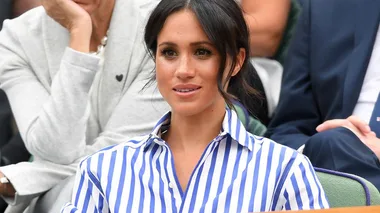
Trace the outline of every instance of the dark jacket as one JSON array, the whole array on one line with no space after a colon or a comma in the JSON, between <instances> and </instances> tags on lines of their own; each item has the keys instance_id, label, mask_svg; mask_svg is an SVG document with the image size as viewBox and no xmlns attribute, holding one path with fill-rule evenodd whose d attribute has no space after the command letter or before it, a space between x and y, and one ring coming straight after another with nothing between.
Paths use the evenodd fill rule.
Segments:
<instances>
[{"instance_id":1,"label":"dark jacket","mask_svg":"<svg viewBox=\"0 0 380 213\"><path fill-rule=\"evenodd\" d=\"M379 25L380 11L380 1L376 0L306 0L302 2L303 10L301 15L285 61L283 79L279 104L267 131L266 135L275 141L293 148L298 148L307 142L311 136L317 133L315 127L327 120L339 118L346 118L351 115L356 104L360 93Z\"/></svg>"}]
</instances>

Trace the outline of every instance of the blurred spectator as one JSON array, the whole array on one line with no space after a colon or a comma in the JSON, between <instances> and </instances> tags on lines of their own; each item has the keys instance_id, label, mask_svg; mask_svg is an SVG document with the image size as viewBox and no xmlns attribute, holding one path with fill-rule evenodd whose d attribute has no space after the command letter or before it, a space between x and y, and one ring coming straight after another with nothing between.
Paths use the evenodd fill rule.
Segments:
<instances>
[{"instance_id":1,"label":"blurred spectator","mask_svg":"<svg viewBox=\"0 0 380 213\"><path fill-rule=\"evenodd\" d=\"M250 31L251 62L254 66L259 77L258 82L254 83L259 90L259 91L263 91L264 100L255 101L256 103L254 107L260 121L267 125L277 105L279 97L281 82L283 68L280 62L273 58L277 53L282 43L282 39L287 29L288 18L291 6L291 0L237 0L240 4L245 16L246 21Z\"/></svg>"},{"instance_id":2,"label":"blurred spectator","mask_svg":"<svg viewBox=\"0 0 380 213\"><path fill-rule=\"evenodd\" d=\"M1 1L0 2L0 30L2 27L3 21L12 17L12 0L3 0Z\"/></svg>"},{"instance_id":3,"label":"blurred spectator","mask_svg":"<svg viewBox=\"0 0 380 213\"><path fill-rule=\"evenodd\" d=\"M26 209L32 212L58 212L60 207L59 203L66 203L70 199L72 191L73 175L80 159L107 146L124 142L128 138L146 133L154 127L155 121L169 108L153 84L144 88L154 66L153 61L149 58L142 41L142 26L147 14L158 1L154 0L84 0L80 1L60 0L41 0L43 7L36 8L15 19L6 21L0 34L0 78L1 86L7 94L22 138L35 159L31 162L26 162L0 167L0 176L4 176L0 185L0 192L10 205L6 210L10 212L21 212Z\"/></svg>"},{"instance_id":4,"label":"blurred spectator","mask_svg":"<svg viewBox=\"0 0 380 213\"><path fill-rule=\"evenodd\" d=\"M370 181L380 190L380 95L380 27L380 1L364 0L304 0L302 13L286 59L284 75L279 105L268 129L267 136L280 143L301 151L308 157L314 166L358 175Z\"/></svg>"},{"instance_id":5,"label":"blurred spectator","mask_svg":"<svg viewBox=\"0 0 380 213\"><path fill-rule=\"evenodd\" d=\"M0 90L0 166L12 164L28 160L30 155L25 146L15 124L11 109L6 95L3 90ZM29 10L41 4L39 0L2 0L0 3L0 29L2 29L2 25L4 20L16 17ZM4 212L7 205L1 198L0 201L0 212Z\"/></svg>"},{"instance_id":6,"label":"blurred spectator","mask_svg":"<svg viewBox=\"0 0 380 213\"><path fill-rule=\"evenodd\" d=\"M270 58L274 56L278 49L280 45L286 26L290 9L290 0L240 0L242 9L245 15L245 18L250 31L251 57L265 57Z\"/></svg>"}]
</instances>

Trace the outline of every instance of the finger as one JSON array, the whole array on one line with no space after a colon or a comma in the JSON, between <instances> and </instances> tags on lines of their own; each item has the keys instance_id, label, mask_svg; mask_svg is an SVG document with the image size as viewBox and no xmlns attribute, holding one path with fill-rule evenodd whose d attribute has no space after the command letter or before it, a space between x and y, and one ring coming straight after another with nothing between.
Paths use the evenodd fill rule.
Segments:
<instances>
[{"instance_id":1,"label":"finger","mask_svg":"<svg viewBox=\"0 0 380 213\"><path fill-rule=\"evenodd\" d=\"M368 136L368 134L366 135L362 134L362 132L354 126L352 125L351 127L347 127L345 126L343 127L348 129L358 137L358 139L364 143L366 143L366 140Z\"/></svg>"},{"instance_id":2,"label":"finger","mask_svg":"<svg viewBox=\"0 0 380 213\"><path fill-rule=\"evenodd\" d=\"M367 136L365 137L376 137L376 133L372 131L371 131L365 135Z\"/></svg>"},{"instance_id":3,"label":"finger","mask_svg":"<svg viewBox=\"0 0 380 213\"><path fill-rule=\"evenodd\" d=\"M358 117L356 116L351 116L346 119L348 120L358 129L364 134L367 134L371 132L371 130L368 124L369 123L367 123Z\"/></svg>"},{"instance_id":4,"label":"finger","mask_svg":"<svg viewBox=\"0 0 380 213\"><path fill-rule=\"evenodd\" d=\"M363 134L367 137L376 137L376 133L372 131L369 132L365 134Z\"/></svg>"},{"instance_id":5,"label":"finger","mask_svg":"<svg viewBox=\"0 0 380 213\"><path fill-rule=\"evenodd\" d=\"M351 126L350 122L345 119L332 119L334 120L329 120L324 122L318 126L317 126L316 130L319 132L325 131L330 129L339 128L337 127Z\"/></svg>"},{"instance_id":6,"label":"finger","mask_svg":"<svg viewBox=\"0 0 380 213\"><path fill-rule=\"evenodd\" d=\"M341 127L347 128L348 129L356 135L360 140L364 142L365 136L360 130L347 119L332 119L334 120L330 120L326 121L317 127L316 129L318 132L322 132L327 130L336 128Z\"/></svg>"},{"instance_id":7,"label":"finger","mask_svg":"<svg viewBox=\"0 0 380 213\"><path fill-rule=\"evenodd\" d=\"M366 134L362 141L365 145L369 147L371 150L375 152L376 151L372 149L375 147L378 147L378 151L380 155L380 139L376 137L376 134L375 133L371 131L370 133Z\"/></svg>"}]
</instances>

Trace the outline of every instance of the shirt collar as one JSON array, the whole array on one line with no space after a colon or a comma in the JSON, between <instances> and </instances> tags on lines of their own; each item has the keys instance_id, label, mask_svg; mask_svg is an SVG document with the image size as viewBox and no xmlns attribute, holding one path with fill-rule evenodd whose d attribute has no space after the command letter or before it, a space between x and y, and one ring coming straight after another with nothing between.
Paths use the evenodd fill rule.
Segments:
<instances>
[{"instance_id":1,"label":"shirt collar","mask_svg":"<svg viewBox=\"0 0 380 213\"><path fill-rule=\"evenodd\" d=\"M232 138L236 142L252 151L253 149L254 138L247 132L244 126L237 116L236 112L227 107L226 108L226 112L223 120L222 127L220 134L216 138L216 140L222 139L226 135ZM166 143L161 138L162 133L164 133L168 128L170 124L171 112L168 112L158 121L146 143L146 148L150 146L152 142L160 144Z\"/></svg>"},{"instance_id":2,"label":"shirt collar","mask_svg":"<svg viewBox=\"0 0 380 213\"><path fill-rule=\"evenodd\" d=\"M238 117L235 111L230 109L231 108L226 107L226 111L222 126L222 135L228 135L235 141L244 147L248 148L251 152L253 149L254 139L251 134L247 132L244 126Z\"/></svg>"}]
</instances>

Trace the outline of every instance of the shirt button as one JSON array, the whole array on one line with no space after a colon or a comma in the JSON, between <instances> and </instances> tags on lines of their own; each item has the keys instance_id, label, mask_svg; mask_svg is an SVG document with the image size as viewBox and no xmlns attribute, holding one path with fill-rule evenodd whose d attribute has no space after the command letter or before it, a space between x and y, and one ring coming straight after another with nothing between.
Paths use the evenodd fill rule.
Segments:
<instances>
[{"instance_id":1,"label":"shirt button","mask_svg":"<svg viewBox=\"0 0 380 213\"><path fill-rule=\"evenodd\" d=\"M171 181L169 184L169 188L173 189L174 187L174 185Z\"/></svg>"}]
</instances>

